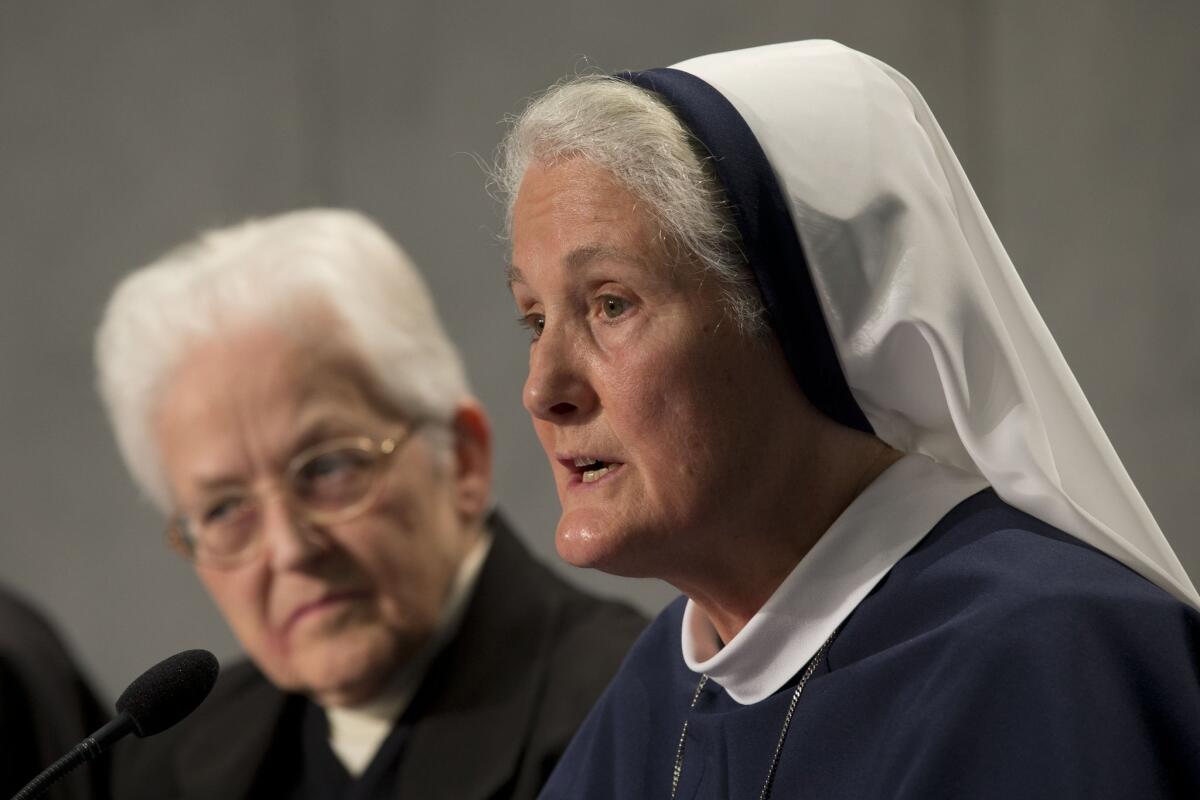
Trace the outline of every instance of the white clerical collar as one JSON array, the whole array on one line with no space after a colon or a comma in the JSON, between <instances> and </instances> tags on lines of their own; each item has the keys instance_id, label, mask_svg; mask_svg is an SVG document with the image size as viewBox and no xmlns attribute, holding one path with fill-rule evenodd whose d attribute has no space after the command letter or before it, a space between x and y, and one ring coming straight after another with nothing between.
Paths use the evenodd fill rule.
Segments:
<instances>
[{"instance_id":1,"label":"white clerical collar","mask_svg":"<svg viewBox=\"0 0 1200 800\"><path fill-rule=\"evenodd\" d=\"M894 565L928 533L954 506L988 485L981 477L941 465L922 455L908 454L892 465L855 498L733 640L722 647L716 631L706 614L691 600L687 601L682 624L682 653L688 668L719 683L737 703L750 704L763 700L787 684Z\"/></svg>"},{"instance_id":2,"label":"white clerical collar","mask_svg":"<svg viewBox=\"0 0 1200 800\"><path fill-rule=\"evenodd\" d=\"M479 541L466 555L459 567L437 625L429 642L398 671L385 690L367 702L353 707L329 707L324 709L328 722L330 746L348 772L355 777L361 776L398 719L410 703L430 663L442 648L457 632L492 542L491 533L485 530Z\"/></svg>"}]
</instances>

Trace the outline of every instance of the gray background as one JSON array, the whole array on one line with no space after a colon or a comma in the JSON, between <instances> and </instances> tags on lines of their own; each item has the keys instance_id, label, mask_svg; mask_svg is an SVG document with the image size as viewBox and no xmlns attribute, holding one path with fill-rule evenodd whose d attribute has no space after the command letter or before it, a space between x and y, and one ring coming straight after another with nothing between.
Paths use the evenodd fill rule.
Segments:
<instances>
[{"instance_id":1,"label":"gray background","mask_svg":"<svg viewBox=\"0 0 1200 800\"><path fill-rule=\"evenodd\" d=\"M1199 4L1194 2L986 1L720 3L545 0L524 3L156 2L3 2L0 10L0 580L26 593L52 615L104 692L113 694L152 660L184 647L205 646L227 656L237 648L186 565L165 550L158 517L138 498L123 472L93 390L90 339L108 292L122 274L204 228L299 206L342 205L360 208L382 221L423 267L497 430L499 497L536 549L550 557L557 510L547 469L519 402L526 347L504 287L497 212L474 156L491 157L505 113L564 73L591 66L608 69L662 66L697 54L798 38L830 36L891 62L921 87L961 158L1035 300L1129 470L1185 564L1200 576L1200 545L1191 510L1200 457L1197 413L1200 279L1193 241L1200 222ZM656 610L673 592L666 586L573 572L574 579Z\"/></svg>"}]
</instances>

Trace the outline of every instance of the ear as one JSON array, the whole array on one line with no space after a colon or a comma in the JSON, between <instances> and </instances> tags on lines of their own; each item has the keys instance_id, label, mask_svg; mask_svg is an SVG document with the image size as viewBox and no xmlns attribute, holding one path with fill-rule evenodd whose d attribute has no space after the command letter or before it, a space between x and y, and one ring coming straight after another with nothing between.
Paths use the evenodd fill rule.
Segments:
<instances>
[{"instance_id":1,"label":"ear","mask_svg":"<svg viewBox=\"0 0 1200 800\"><path fill-rule=\"evenodd\" d=\"M468 522L475 522L482 518L487 509L492 479L492 453L490 425L484 411L477 401L472 399L461 404L455 413L453 424L455 439L454 477L456 506L461 519Z\"/></svg>"}]
</instances>

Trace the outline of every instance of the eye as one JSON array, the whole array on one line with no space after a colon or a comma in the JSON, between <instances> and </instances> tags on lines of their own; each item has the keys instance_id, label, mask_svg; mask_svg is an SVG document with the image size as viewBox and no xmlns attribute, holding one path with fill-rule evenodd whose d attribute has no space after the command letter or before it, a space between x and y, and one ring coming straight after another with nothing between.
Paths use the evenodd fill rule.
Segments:
<instances>
[{"instance_id":1,"label":"eye","mask_svg":"<svg viewBox=\"0 0 1200 800\"><path fill-rule=\"evenodd\" d=\"M296 471L293 486L296 496L305 502L318 504L342 502L346 497L356 497L370 481L374 464L370 454L355 448L346 448L320 454L307 461Z\"/></svg>"},{"instance_id":2,"label":"eye","mask_svg":"<svg viewBox=\"0 0 1200 800\"><path fill-rule=\"evenodd\" d=\"M623 315L629 308L631 304L626 300L620 297L613 295L603 295L600 299L600 310L607 319L615 319Z\"/></svg>"},{"instance_id":3,"label":"eye","mask_svg":"<svg viewBox=\"0 0 1200 800\"><path fill-rule=\"evenodd\" d=\"M353 475L369 466L367 454L355 449L344 449L322 454L313 458L304 464L298 472L297 476L301 481L310 484L333 481Z\"/></svg>"},{"instance_id":4,"label":"eye","mask_svg":"<svg viewBox=\"0 0 1200 800\"><path fill-rule=\"evenodd\" d=\"M518 319L518 324L528 330L534 340L539 339L545 329L545 316L540 313L529 313Z\"/></svg>"},{"instance_id":5,"label":"eye","mask_svg":"<svg viewBox=\"0 0 1200 800\"><path fill-rule=\"evenodd\" d=\"M218 525L227 522L234 517L245 504L245 498L240 496L227 496L205 504L199 518L202 525Z\"/></svg>"}]
</instances>

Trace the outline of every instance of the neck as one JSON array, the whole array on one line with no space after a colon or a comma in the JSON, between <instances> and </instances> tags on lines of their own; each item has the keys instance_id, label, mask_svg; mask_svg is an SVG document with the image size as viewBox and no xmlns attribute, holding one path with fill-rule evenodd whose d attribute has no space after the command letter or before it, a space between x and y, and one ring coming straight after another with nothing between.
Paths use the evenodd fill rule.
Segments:
<instances>
[{"instance_id":1,"label":"neck","mask_svg":"<svg viewBox=\"0 0 1200 800\"><path fill-rule=\"evenodd\" d=\"M673 576L668 580L685 594L709 617L723 642L731 642L853 500L902 454L872 436L836 426L831 443L816 451L834 455L789 472L782 469L778 483L754 494L755 501L744 506L761 510L729 524L723 534L712 538L720 545L704 548L708 557L699 564L691 563L686 575Z\"/></svg>"}]
</instances>

